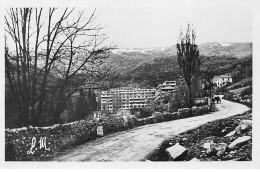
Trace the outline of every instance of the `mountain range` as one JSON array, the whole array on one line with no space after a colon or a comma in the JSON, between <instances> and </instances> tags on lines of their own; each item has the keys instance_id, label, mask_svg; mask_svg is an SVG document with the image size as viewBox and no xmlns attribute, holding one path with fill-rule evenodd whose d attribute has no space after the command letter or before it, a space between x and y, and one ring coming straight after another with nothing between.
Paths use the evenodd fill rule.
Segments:
<instances>
[{"instance_id":1,"label":"mountain range","mask_svg":"<svg viewBox=\"0 0 260 172\"><path fill-rule=\"evenodd\" d=\"M150 64L154 63L154 60L157 59L172 58L176 57L177 53L176 45L168 47L141 48L116 49L112 51L110 58L108 59L108 63L113 67L117 69L122 73L130 71L146 63ZM200 55L207 56L234 57L239 59L247 56L252 54L252 43L244 43L224 42L208 42L197 45L199 46Z\"/></svg>"}]
</instances>

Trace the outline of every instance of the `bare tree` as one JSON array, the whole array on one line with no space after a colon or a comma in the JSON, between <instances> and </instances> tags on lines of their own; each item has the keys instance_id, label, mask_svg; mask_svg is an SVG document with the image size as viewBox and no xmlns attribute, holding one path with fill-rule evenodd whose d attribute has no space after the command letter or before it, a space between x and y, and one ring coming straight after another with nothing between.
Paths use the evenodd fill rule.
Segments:
<instances>
[{"instance_id":1,"label":"bare tree","mask_svg":"<svg viewBox=\"0 0 260 172\"><path fill-rule=\"evenodd\" d=\"M47 9L39 8L10 8L5 16L5 32L13 39L11 41L15 48L15 54L10 54L7 50L5 55L6 65L6 77L13 93L16 95L19 106L20 117L23 121L24 125L39 125L39 117L43 112L46 107L51 109L54 114L54 122L58 122L59 116L66 106L66 102L73 94L84 86L93 84L97 84L97 80L105 78L109 71L106 67L104 62L109 56L109 51L113 48L110 46L103 46L104 42L108 37L100 32L104 29L95 23L95 9L90 16L86 17L84 12L80 12L75 15L76 10L66 8L60 11L58 8L51 8Z\"/></svg>"},{"instance_id":2,"label":"bare tree","mask_svg":"<svg viewBox=\"0 0 260 172\"><path fill-rule=\"evenodd\" d=\"M195 42L196 38L195 30L191 28L189 23L185 34L184 35L181 31L180 35L180 39L176 46L177 46L177 61L185 81L188 87L189 91L189 108L191 108L193 103L192 98L192 86L195 82L198 76L201 64L198 47Z\"/></svg>"}]
</instances>

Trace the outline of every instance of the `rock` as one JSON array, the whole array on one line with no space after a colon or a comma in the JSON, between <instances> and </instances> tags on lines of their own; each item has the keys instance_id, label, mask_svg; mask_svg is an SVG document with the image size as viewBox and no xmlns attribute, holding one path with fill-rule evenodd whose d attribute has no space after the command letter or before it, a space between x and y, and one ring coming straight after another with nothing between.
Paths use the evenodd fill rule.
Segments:
<instances>
[{"instance_id":1,"label":"rock","mask_svg":"<svg viewBox=\"0 0 260 172\"><path fill-rule=\"evenodd\" d=\"M217 150L217 155L221 155L224 154L228 145L227 143L219 143L215 145L214 149Z\"/></svg>"},{"instance_id":2,"label":"rock","mask_svg":"<svg viewBox=\"0 0 260 172\"><path fill-rule=\"evenodd\" d=\"M232 158L232 155L229 154L224 157L226 158Z\"/></svg>"},{"instance_id":3,"label":"rock","mask_svg":"<svg viewBox=\"0 0 260 172\"><path fill-rule=\"evenodd\" d=\"M234 150L229 152L230 154L234 154L238 151Z\"/></svg>"},{"instance_id":4,"label":"rock","mask_svg":"<svg viewBox=\"0 0 260 172\"><path fill-rule=\"evenodd\" d=\"M215 161L211 158L205 158L206 161Z\"/></svg>"},{"instance_id":5,"label":"rock","mask_svg":"<svg viewBox=\"0 0 260 172\"><path fill-rule=\"evenodd\" d=\"M203 147L206 149L206 153L209 154L213 153L217 153L217 155L219 155L224 154L228 145L225 143L214 143L213 141L209 141L211 142L204 143Z\"/></svg>"},{"instance_id":6,"label":"rock","mask_svg":"<svg viewBox=\"0 0 260 172\"><path fill-rule=\"evenodd\" d=\"M242 131L252 128L252 120L244 120L240 122L240 128Z\"/></svg>"},{"instance_id":7,"label":"rock","mask_svg":"<svg viewBox=\"0 0 260 172\"><path fill-rule=\"evenodd\" d=\"M245 131L252 128L252 120L242 120L238 126L231 132L226 135L225 137L230 137L236 135L234 134L239 134L239 135Z\"/></svg>"},{"instance_id":8,"label":"rock","mask_svg":"<svg viewBox=\"0 0 260 172\"><path fill-rule=\"evenodd\" d=\"M250 131L246 134L252 135L252 131Z\"/></svg>"},{"instance_id":9,"label":"rock","mask_svg":"<svg viewBox=\"0 0 260 172\"><path fill-rule=\"evenodd\" d=\"M226 135L225 137L230 137L235 135L237 131L236 132L235 130L231 132Z\"/></svg>"},{"instance_id":10,"label":"rock","mask_svg":"<svg viewBox=\"0 0 260 172\"><path fill-rule=\"evenodd\" d=\"M183 138L182 141L187 141L187 138Z\"/></svg>"},{"instance_id":11,"label":"rock","mask_svg":"<svg viewBox=\"0 0 260 172\"><path fill-rule=\"evenodd\" d=\"M231 136L230 138L229 136L229 142L231 142L235 140L237 138L235 136Z\"/></svg>"},{"instance_id":12,"label":"rock","mask_svg":"<svg viewBox=\"0 0 260 172\"><path fill-rule=\"evenodd\" d=\"M211 142L204 143L203 147L206 149L206 153L209 154L214 150L215 144L212 140Z\"/></svg>"},{"instance_id":13,"label":"rock","mask_svg":"<svg viewBox=\"0 0 260 172\"><path fill-rule=\"evenodd\" d=\"M176 143L175 145L170 147L165 150L168 155L169 155L170 159L174 160L175 159L182 155L186 150L186 148L180 145L178 144L180 143Z\"/></svg>"},{"instance_id":14,"label":"rock","mask_svg":"<svg viewBox=\"0 0 260 172\"><path fill-rule=\"evenodd\" d=\"M238 148L250 140L251 140L251 136L244 136L240 137L233 141L228 147L230 150L233 150Z\"/></svg>"},{"instance_id":15,"label":"rock","mask_svg":"<svg viewBox=\"0 0 260 172\"><path fill-rule=\"evenodd\" d=\"M200 161L200 160L195 157L189 161L197 161L195 162Z\"/></svg>"},{"instance_id":16,"label":"rock","mask_svg":"<svg viewBox=\"0 0 260 172\"><path fill-rule=\"evenodd\" d=\"M239 161L244 157L240 157L236 158L229 160L227 161Z\"/></svg>"}]
</instances>

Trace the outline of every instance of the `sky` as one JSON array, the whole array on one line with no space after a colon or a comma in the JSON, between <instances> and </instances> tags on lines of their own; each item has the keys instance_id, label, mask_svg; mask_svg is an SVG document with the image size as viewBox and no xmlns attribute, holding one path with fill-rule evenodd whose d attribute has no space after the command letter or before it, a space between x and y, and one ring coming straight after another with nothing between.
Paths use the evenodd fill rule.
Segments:
<instances>
[{"instance_id":1,"label":"sky","mask_svg":"<svg viewBox=\"0 0 260 172\"><path fill-rule=\"evenodd\" d=\"M176 43L179 34L181 29L185 29L188 23L192 24L197 34L197 43L210 42L252 42L252 12L251 8L243 7L192 7L186 8L182 7L176 8L177 7L143 6L101 6L97 9L98 19L101 25L105 26L105 31L109 36L111 40L121 48L136 48L157 47L170 46Z\"/></svg>"},{"instance_id":2,"label":"sky","mask_svg":"<svg viewBox=\"0 0 260 172\"><path fill-rule=\"evenodd\" d=\"M60 2L58 6L54 3L57 1L52 1L54 6L63 7L73 7L70 5L75 5L75 11L79 10L83 10L90 15L93 10L96 9L96 23L104 27L103 33L106 33L109 38L106 43L115 45L119 48L139 48L162 47L171 46L177 43L177 41L180 31L185 29L188 23L192 24L197 34L197 43L212 42L252 42L252 29L253 15L252 4L237 0L235 2L241 2L236 4L233 0L180 0L128 0L101 0L97 1L87 0L83 2L75 4L74 1L67 4L65 3L61 6ZM48 3L44 4L48 6Z\"/></svg>"}]
</instances>

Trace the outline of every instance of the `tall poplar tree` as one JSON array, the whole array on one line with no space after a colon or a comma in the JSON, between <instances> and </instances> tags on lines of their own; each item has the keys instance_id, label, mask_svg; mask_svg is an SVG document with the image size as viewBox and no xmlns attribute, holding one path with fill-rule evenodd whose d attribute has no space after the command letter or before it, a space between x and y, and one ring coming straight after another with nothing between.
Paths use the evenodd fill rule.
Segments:
<instances>
[{"instance_id":1,"label":"tall poplar tree","mask_svg":"<svg viewBox=\"0 0 260 172\"><path fill-rule=\"evenodd\" d=\"M192 95L192 86L194 85L200 70L201 63L198 46L196 44L196 35L194 29L191 28L189 23L186 30L186 32L184 35L181 31L179 41L176 46L177 46L177 61L185 81L188 87L189 91L189 108L191 108L193 104Z\"/></svg>"}]
</instances>

